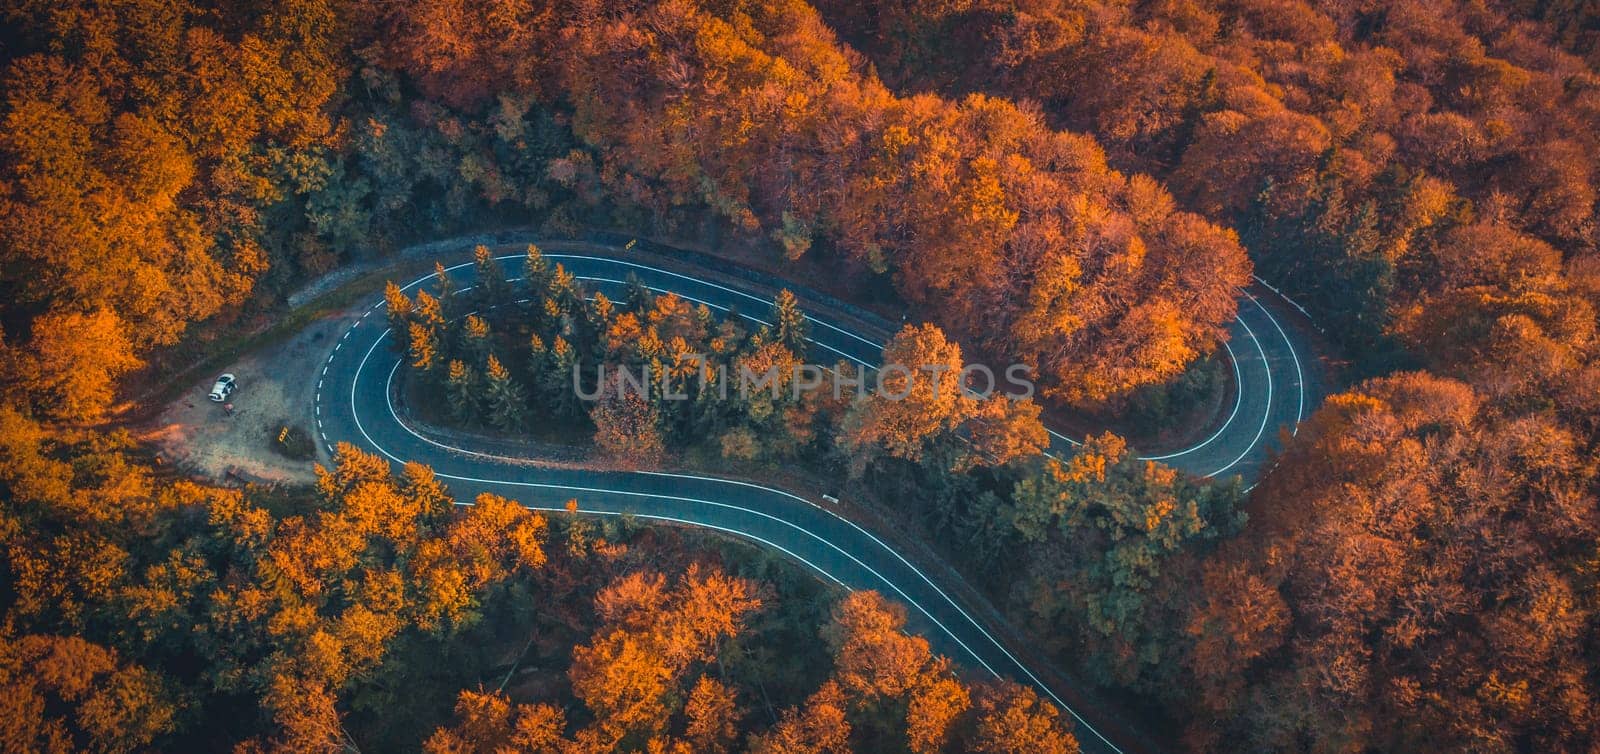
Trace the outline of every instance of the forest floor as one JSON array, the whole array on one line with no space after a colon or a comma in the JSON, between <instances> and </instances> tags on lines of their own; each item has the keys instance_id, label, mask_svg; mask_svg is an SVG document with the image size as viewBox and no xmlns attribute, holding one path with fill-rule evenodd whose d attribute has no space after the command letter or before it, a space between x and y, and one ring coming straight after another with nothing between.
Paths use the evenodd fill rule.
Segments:
<instances>
[{"instance_id":1,"label":"forest floor","mask_svg":"<svg viewBox=\"0 0 1600 754\"><path fill-rule=\"evenodd\" d=\"M342 331L359 315L360 307L318 318L293 335L246 354L217 371L234 373L240 386L231 397L232 415L207 395L217 375L209 373L184 389L150 421L141 423L135 431L138 438L156 445L164 460L185 473L233 483L308 483L314 480L314 460L293 459L275 449L277 437L284 427L297 427L316 437L312 424L317 376Z\"/></svg>"}]
</instances>

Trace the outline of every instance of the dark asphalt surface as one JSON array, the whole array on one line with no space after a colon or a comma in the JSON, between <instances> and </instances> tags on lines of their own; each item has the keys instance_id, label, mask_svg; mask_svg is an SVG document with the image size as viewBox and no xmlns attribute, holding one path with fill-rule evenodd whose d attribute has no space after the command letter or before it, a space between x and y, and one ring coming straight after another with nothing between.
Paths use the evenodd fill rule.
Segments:
<instances>
[{"instance_id":1,"label":"dark asphalt surface","mask_svg":"<svg viewBox=\"0 0 1600 754\"><path fill-rule=\"evenodd\" d=\"M937 576L925 572L873 534L817 502L781 490L733 480L665 473L568 470L514 463L458 439L448 444L422 434L400 421L391 401L390 383L403 362L391 345L380 295L375 304L341 338L319 377L315 420L325 445L344 441L399 463L417 461L430 465L460 501L484 492L499 494L540 510L563 511L567 500L576 498L581 512L696 525L736 535L777 550L848 589L873 589L906 605L914 628L928 637L937 650L971 667L1034 685L1075 720L1075 732L1085 752L1139 750L1113 721L1083 719L1075 690L1041 679L976 616L943 589ZM1280 428L1289 429L1315 407L1308 355L1295 349L1286 306L1264 289L1244 292L1228 346L1237 367L1237 400L1226 421L1202 442L1151 457L1198 475L1241 475L1251 482L1261 471ZM717 309L733 307L744 317L764 317L771 306L769 292L744 284L705 279L618 250L603 256L579 244L542 244L551 263L561 263L591 290L619 296L630 272L647 285ZM842 358L867 366L876 365L890 323L835 322L801 290L795 291L812 319L812 361L826 363ZM473 284L473 265L466 263L451 269L452 277L462 288ZM501 258L507 275L521 275L521 254ZM1052 452L1069 453L1073 441L1058 435ZM408 292L428 283L431 276L408 285Z\"/></svg>"}]
</instances>

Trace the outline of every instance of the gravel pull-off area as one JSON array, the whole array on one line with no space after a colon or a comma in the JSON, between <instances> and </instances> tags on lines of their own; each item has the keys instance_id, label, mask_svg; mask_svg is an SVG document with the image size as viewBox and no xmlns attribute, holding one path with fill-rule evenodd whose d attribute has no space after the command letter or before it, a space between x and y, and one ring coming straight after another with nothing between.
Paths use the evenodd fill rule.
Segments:
<instances>
[{"instance_id":1,"label":"gravel pull-off area","mask_svg":"<svg viewBox=\"0 0 1600 754\"><path fill-rule=\"evenodd\" d=\"M304 483L314 481L314 463L327 461L326 452L319 446L317 460L295 460L276 450L276 440L285 427L297 427L316 437L313 415L316 380L338 338L360 311L322 318L281 342L255 351L217 371L234 373L238 387L229 400L234 410L230 416L223 404L211 402L207 396L218 374L206 375L201 381L187 387L180 398L163 409L153 421L141 428L141 438L155 444L164 460L184 472L230 483Z\"/></svg>"}]
</instances>

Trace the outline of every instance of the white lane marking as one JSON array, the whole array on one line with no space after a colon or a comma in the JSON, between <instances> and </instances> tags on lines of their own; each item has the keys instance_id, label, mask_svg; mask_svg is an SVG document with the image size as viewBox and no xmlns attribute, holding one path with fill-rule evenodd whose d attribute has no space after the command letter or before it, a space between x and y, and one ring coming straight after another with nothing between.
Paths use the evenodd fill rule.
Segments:
<instances>
[{"instance_id":1,"label":"white lane marking","mask_svg":"<svg viewBox=\"0 0 1600 754\"><path fill-rule=\"evenodd\" d=\"M1228 418L1211 436L1191 447L1163 455L1142 456L1137 459L1161 461L1176 459L1193 453L1209 445L1228 430L1237 417L1243 401L1243 382L1237 357L1228 342L1224 341L1224 346L1234 366L1237 391L1235 405ZM768 305L774 302L735 289L653 267L611 258L577 254L553 253L548 258L591 261L607 264L617 264L651 271L708 286ZM1264 433L1265 424L1270 420L1272 391L1271 368L1260 342L1241 316L1236 315L1236 321L1250 335L1261 357L1268 376L1268 399L1262 425L1242 455L1219 470L1202 476L1211 477L1235 465L1253 450ZM1302 372L1297 353L1276 318L1249 293L1241 290L1271 321L1290 350L1297 372L1299 393L1296 424L1292 431L1297 434L1299 420L1303 418L1305 398ZM876 368L872 364L852 356L814 338L807 338L813 343L869 369ZM882 348L870 340L807 315L808 319L874 347ZM574 275L575 279L626 285L627 281L591 276ZM730 308L674 292L685 299L727 312ZM1075 446L1082 444L1078 441L1047 429L1048 436ZM403 290L408 290L436 276L429 273L404 286ZM464 262L445 269L451 271L474 266L475 262ZM499 261L512 261L523 258L519 255L506 255L495 258ZM335 349L336 353L353 331L353 327L346 331ZM742 317L764 325L771 325L756 317L741 313ZM368 313L387 303L381 300L368 309ZM659 292L670 291L646 285L648 289ZM459 289L458 293L471 290L470 286ZM507 281L517 281L523 278L513 277ZM320 390L315 400L320 401Z\"/></svg>"},{"instance_id":2,"label":"white lane marking","mask_svg":"<svg viewBox=\"0 0 1600 754\"><path fill-rule=\"evenodd\" d=\"M1083 443L1070 437L1061 434L1053 430L1046 428L1046 432L1052 439L1062 441L1073 447L1081 446Z\"/></svg>"},{"instance_id":3,"label":"white lane marking","mask_svg":"<svg viewBox=\"0 0 1600 754\"><path fill-rule=\"evenodd\" d=\"M893 556L919 577L998 649L1038 687L1044 689L1059 706L1073 716L1081 725L1114 750L1121 751L1060 698L1020 660L928 576L904 557L901 553L861 526L838 513L788 491L739 480L660 471L640 471L641 474L674 478L686 478L742 486L774 493L807 503L846 524L871 540Z\"/></svg>"},{"instance_id":4,"label":"white lane marking","mask_svg":"<svg viewBox=\"0 0 1600 754\"><path fill-rule=\"evenodd\" d=\"M1179 457L1196 451L1208 445L1217 439L1230 427L1242 406L1244 398L1244 389L1241 369L1238 359L1231 346L1227 341L1222 341L1235 375L1236 391L1234 406L1227 420L1209 437L1197 445L1185 450L1164 455L1140 457L1136 460L1159 461Z\"/></svg>"},{"instance_id":5,"label":"white lane marking","mask_svg":"<svg viewBox=\"0 0 1600 754\"><path fill-rule=\"evenodd\" d=\"M1098 738L1113 750L1120 754L1121 750L1108 740L1074 710L1056 695L1054 691L1048 686L1039 681L1027 667L1015 659L1004 646L1000 644L996 639L985 630L963 609L952 601L951 603L960 614L970 622L1010 659L1041 688L1055 700L1060 707L1068 711L1073 717ZM970 654L982 665L993 674L997 676L999 675L963 642L953 634L919 604L913 601L902 592L900 592L899 587L883 577L874 570L859 561L832 543L806 530L791 523L776 519L785 524L801 531L815 538L854 561L886 583L900 593L902 597L912 604L929 619L965 650ZM377 448L386 456L395 461L403 464L404 462L389 453L374 441L366 431L354 409L355 404L356 384L359 381L361 373L364 369L367 361L370 357L378 344L390 332L386 329L374 342L363 357L361 364L357 368L357 372L355 378L352 382L351 396L352 414L358 429L371 446ZM855 338L876 348L881 348L881 345L876 344L871 341L849 332L836 327L828 323L815 320L808 315L807 320L816 321L823 326L850 336ZM759 302L761 299L739 291L725 288L719 285L702 281L695 281L707 285L734 293ZM439 474L448 478L459 478L465 481L477 481L481 483L496 484L523 484L514 482L499 482L487 480L478 480L462 477L455 477L445 474ZM580 258L613 263L617 263L620 261L601 257L579 257L572 255L559 255L563 258ZM433 277L433 275L426 275L421 277L404 287L404 291L412 288ZM450 270L454 270L474 265L470 262L456 265L445 269ZM917 568L913 567L911 569L925 580L932 584L931 580ZM688 280L694 280L684 276L662 270L657 270L659 272ZM872 537L876 541L882 546L888 549L905 563L905 559L881 542ZM946 595L935 585L934 587L948 602L951 599ZM498 258L504 260L513 260L519 258L516 256L506 256ZM642 494L640 493L627 493L619 491L603 491L615 494ZM380 301L373 306L374 309L384 305L384 301ZM622 263L646 269L655 269L640 265L631 265L631 263ZM842 519L859 530L861 528L846 519ZM348 337L355 328L353 327L346 332L344 337ZM851 358L864 366L870 366L859 360L847 356L847 358ZM831 350L843 354L830 346L818 343ZM417 434L401 423L402 427L412 434ZM713 505L726 505L708 501L700 501ZM419 434L418 437L426 442L434 442L426 438L422 438ZM320 404L320 391L319 390L316 399ZM563 489L579 489L572 487L557 487ZM1068 438L1063 438L1074 444L1078 444ZM330 444L329 448L330 454L334 450ZM718 306L718 309L726 311L726 308ZM331 354L329 360L331 364L333 356ZM710 306L709 302L701 302ZM754 511L750 511L761 515L765 515ZM396 369L400 366L397 361ZM326 437L324 437L325 444L327 442ZM338 348L337 345L335 351L337 352ZM392 377L393 370L390 372ZM871 537L870 532L867 536ZM818 342L813 339L811 341ZM463 451L470 453L470 451Z\"/></svg>"},{"instance_id":6,"label":"white lane marking","mask_svg":"<svg viewBox=\"0 0 1600 754\"><path fill-rule=\"evenodd\" d=\"M609 262L642 269L649 270L715 288L771 306L773 302L748 293L684 275L653 267L609 258L578 254L551 253L544 256L548 258L555 258ZM1200 450L1226 431L1231 425L1238 412L1239 406L1242 402L1242 383L1240 383L1240 397L1229 417L1224 423L1213 435L1197 445L1162 456L1140 458L1139 460L1159 460L1177 458ZM852 332L806 315L807 319L881 350L882 345ZM1048 434L1055 438L1065 440L1073 446L1081 445L1081 442L1052 431L1047 430ZM526 257L519 255L509 255L496 258L498 260L516 260ZM1250 333L1250 329L1241 316L1236 314L1236 321ZM458 269L475 263L464 263L448 269ZM864 366L868 366L865 362L846 356L851 358ZM839 353L837 350L820 343L824 347ZM1262 359L1266 361L1265 352L1261 351ZM1266 411L1270 414L1270 400ZM1230 358L1232 355L1232 349L1228 348ZM1235 363L1236 376L1238 368L1237 361ZM1213 476L1221 471L1204 476ZM1257 341L1257 349L1262 349ZM1257 440L1262 435L1258 431ZM1254 448L1254 443L1247 451ZM1233 465L1229 464L1224 470ZM725 312L727 308L722 308Z\"/></svg>"},{"instance_id":7,"label":"white lane marking","mask_svg":"<svg viewBox=\"0 0 1600 754\"><path fill-rule=\"evenodd\" d=\"M732 309L707 301L666 289L643 285L646 289L660 293L669 293L679 298L727 313L733 311ZM843 352L827 344L808 337L808 342L833 352L843 358L855 362L868 369L876 369L874 365ZM575 280L626 285L628 281L592 276L573 275ZM771 327L771 323L753 316L739 312L739 316L762 325ZM515 304L532 302L531 298L514 300ZM463 317L479 314L478 309L462 315ZM469 287L458 290L457 294L473 290ZM508 278L506 282L515 282L524 278ZM588 296L585 300L594 301L594 296ZM499 308L498 304L489 309Z\"/></svg>"},{"instance_id":8,"label":"white lane marking","mask_svg":"<svg viewBox=\"0 0 1600 754\"><path fill-rule=\"evenodd\" d=\"M1263 278L1252 272L1252 278L1297 310L1320 332L1325 332L1321 326L1316 322L1309 311L1303 306L1291 298L1281 290L1269 283Z\"/></svg>"},{"instance_id":9,"label":"white lane marking","mask_svg":"<svg viewBox=\"0 0 1600 754\"><path fill-rule=\"evenodd\" d=\"M850 355L812 338L807 338L808 342L831 351L844 358L855 362L867 370L876 370L878 366ZM664 293L670 293L684 300L705 305L710 308L714 308L724 312L733 312L730 308L665 289L644 285L649 290ZM628 281L621 281L613 279L588 276L575 275L574 279L625 285ZM771 323L750 315L739 313L740 316L762 325L771 326ZM1082 444L1050 431L1047 427L1046 432L1055 437L1066 441L1075 447ZM1042 450L1043 455L1059 460L1063 460L1060 456L1048 450ZM512 304L520 304L532 302L531 298L514 300ZM473 310L462 315L462 317L477 315L480 310ZM823 367L826 372L837 374L836 370L832 367ZM471 286L457 290L458 294L472 290ZM508 278L507 282L515 282L524 278ZM593 301L595 296L588 296L585 300ZM491 310L502 305L490 306ZM1237 402L1234 410L1237 411ZM1139 460L1148 460L1141 457Z\"/></svg>"},{"instance_id":10,"label":"white lane marking","mask_svg":"<svg viewBox=\"0 0 1600 754\"><path fill-rule=\"evenodd\" d=\"M705 305L723 312L733 311L730 307L723 306L668 289L646 285L641 282L646 289L661 293L670 293L691 302ZM807 341L868 368L876 368L872 364L850 355L813 337L808 337ZM590 275L572 275L575 280L627 285L629 281ZM631 264L604 257L552 254L546 256L621 264ZM827 325L831 329L857 339L881 351L883 346L839 328ZM760 298L708 282L698 281L705 285L728 291L761 302ZM405 291L434 278L434 273L410 282L400 290ZM742 318L771 327L771 323L749 314L737 312ZM476 262L466 262L446 268L446 272L474 266ZM466 286L454 290L454 294L459 295L472 291L475 286ZM497 261L520 259L520 255L497 257ZM694 279L661 270L656 271L687 280ZM507 277L505 282L518 282L526 278L520 277ZM640 265L630 265L644 269L656 269ZM766 301L767 306L774 305L774 301ZM808 320L820 322L807 315Z\"/></svg>"},{"instance_id":11,"label":"white lane marking","mask_svg":"<svg viewBox=\"0 0 1600 754\"><path fill-rule=\"evenodd\" d=\"M502 484L547 489L556 489L692 502L747 512L768 519L806 534L854 562L892 589L906 602L914 607L996 678L1002 676L959 637L892 581L836 544L801 526L766 513L735 505L697 498L579 486L506 480L491 480L453 475L435 471L438 476L488 484ZM892 547L854 522L830 511L825 511L852 527L891 554L927 584L986 639L1086 729L1119 754L1121 750L1074 710L959 604L923 572ZM402 363L398 359L391 369L384 385L385 399L391 420L409 434L425 443L453 452L494 461L520 460L461 448L436 441L419 433L399 418L392 401L392 381ZM648 475L728 483L784 496L822 508L790 492L748 482L666 472L639 472ZM400 463L405 463L372 440L362 427L355 406L355 382L352 382L352 413L368 442L386 456ZM391 331L385 330L357 368L356 381L364 373L367 360L377 345Z\"/></svg>"},{"instance_id":12,"label":"white lane marking","mask_svg":"<svg viewBox=\"0 0 1600 754\"><path fill-rule=\"evenodd\" d=\"M648 270L711 287L770 306L773 302L754 295L718 284L646 265L603 257L596 257L578 254L562 253L554 253L545 256L555 258L601 260L635 268ZM877 349L882 349L883 345L853 332L844 329L806 315L806 319ZM510 255L499 259L518 259L520 256Z\"/></svg>"},{"instance_id":13,"label":"white lane marking","mask_svg":"<svg viewBox=\"0 0 1600 754\"><path fill-rule=\"evenodd\" d=\"M550 257L554 257L572 259L584 259L597 261L607 263L619 264L650 270L674 277L692 281L693 282L726 291L745 298L760 302L762 299L747 293L728 288L717 284L705 281L701 281L678 274L656 268L608 258L566 254L551 254ZM1270 409L1273 391L1270 363L1267 362L1264 350L1261 346L1259 339L1255 335L1252 329L1240 317L1236 317L1236 321L1243 327L1257 345L1257 349L1260 353L1267 372L1268 386L1268 415L1264 416L1262 424L1258 429L1257 433L1250 446L1242 453L1240 457L1236 459L1217 471L1212 473L1212 475L1218 474L1236 464L1255 447L1256 441L1257 443L1264 432L1266 425L1270 418ZM1300 387L1299 406L1297 409L1297 420L1303 417L1303 413L1305 398L1304 394L1303 375L1297 354L1294 350L1292 344L1289 340L1286 333L1273 315L1252 296L1250 296L1252 300L1258 307L1262 308L1263 312L1273 323L1275 328L1278 329L1280 335L1291 350L1291 354L1296 365L1297 374L1300 378ZM1217 436L1227 429L1238 412L1239 406L1236 404L1234 411L1230 415L1229 420L1211 437L1199 444L1189 449L1165 456L1149 459L1152 460L1159 460L1159 458L1172 458L1182 456L1208 444ZM817 320L809 315L807 315L807 319L817 323L827 328L848 336L874 347L881 348L881 346L871 341L856 334L835 326L830 323ZM1239 378L1240 368L1236 358L1232 358L1234 355L1230 346L1224 341L1225 348L1228 349L1230 357L1234 362L1234 367L1236 374L1236 379L1239 383L1239 389L1242 394L1242 379ZM1097 731L1093 731L1092 726L1088 726L1087 722L1077 715L1077 713L1063 703L1062 707L1070 712L1082 723L1104 741L1104 737L1099 735ZM362 433L374 447L382 448L372 441L370 435L367 435L357 416L357 424ZM1054 432L1050 432L1051 436L1064 440L1075 445L1079 443L1071 439ZM426 280L433 276L429 275L421 278L405 287L409 289ZM1016 662L1015 657L1010 658L1017 664L1017 666L1032 677L1031 671L1019 662ZM709 306L713 306L722 311L727 311L728 308L712 304L708 302L696 300L697 303L703 303ZM861 528L847 519L840 517L835 513L829 511L830 514L845 521L859 530ZM880 541L877 542L898 557L904 562L904 558L891 548L889 548ZM956 606L958 611L962 613L964 618L974 622L975 627L977 624L972 617ZM604 280L607 282L618 283L625 282L596 278L591 278L587 276L575 276L584 279L593 279ZM447 269L453 270L463 268L471 265L473 263L464 263ZM818 344L836 353L842 353L828 345L818 342ZM849 358L865 366L872 366L846 354L846 358ZM479 481L490 484L501 483L510 483L508 482L498 482L487 480L468 480L471 481ZM518 258L517 256L506 256L498 258L502 260L514 260ZM1055 695L1052 691L1041 683L1039 685L1047 691L1054 699ZM776 490L771 490L773 491L803 500L803 499L788 493ZM754 321L761 322L767 324L756 318L748 315L741 315ZM913 567L913 571L917 572L920 576L926 580L927 576ZM369 349L368 353L363 359L363 367L368 356L369 358L373 350ZM996 642L997 646L1010 657L1010 655L1008 651ZM993 637L988 635L986 631L983 631L982 626L977 626L980 631L985 633L993 642ZM373 311L384 303L380 301L372 307ZM348 338L354 328L352 326L351 330L345 333L344 338ZM354 405L354 384L352 384L352 405ZM948 595L945 595L934 585L935 590L941 592L941 596L944 596L948 600ZM688 296L681 294L677 294L689 300L695 300ZM863 531L865 534L876 541L876 537L872 537L870 533ZM318 389L317 401L320 402L320 389ZM386 330L385 333L379 336L379 342L384 335L388 335ZM400 459L394 459L394 457L385 452L390 458L398 461ZM323 370L325 375L328 367L326 365ZM963 644L961 645L970 652L971 650ZM958 638L951 636L959 643L961 643ZM333 357L330 355L329 363L331 363ZM457 449L458 452L470 452ZM882 580L882 576L877 574L874 570L874 574L879 576ZM425 441L432 442L432 441L422 437ZM664 290L657 288L652 288L652 290ZM337 344L335 349L336 353L339 347ZM360 369L358 367L358 373L357 377L359 380L359 373ZM821 508L813 503L810 503L815 507ZM814 537L817 535L806 532ZM832 547L837 547L829 543L827 544ZM720 480L719 481L727 482L730 480ZM815 339L810 339L814 342L817 342ZM684 522L693 524L696 522ZM890 583L886 579L884 583ZM923 610L919 604L919 610ZM1109 741L1105 741L1109 745L1111 745ZM933 616L929 615L930 621ZM366 315L362 315L364 320ZM324 436L324 440L326 443L326 437ZM717 528L708 526L707 528ZM941 629L945 629L941 624ZM606 513L604 512L594 512L597 513ZM763 302L769 304L772 302ZM562 487L566 489L571 487ZM980 664L983 662L979 659ZM377 345L375 341L374 347ZM937 624L937 620L933 621ZM732 533L739 533L737 532L729 532ZM1112 745L1113 749L1116 746ZM1247 292L1245 295L1249 296ZM643 514L637 514L643 516ZM932 584L931 580L929 583ZM1057 697L1059 703L1060 701Z\"/></svg>"},{"instance_id":14,"label":"white lane marking","mask_svg":"<svg viewBox=\"0 0 1600 754\"><path fill-rule=\"evenodd\" d=\"M1306 398L1306 392L1301 362L1290 338L1275 316L1254 296L1246 292L1245 294L1267 317L1279 334L1289 351L1295 367L1298 392L1298 400L1296 420L1292 433L1297 435L1299 421L1303 421Z\"/></svg>"},{"instance_id":15,"label":"white lane marking","mask_svg":"<svg viewBox=\"0 0 1600 754\"><path fill-rule=\"evenodd\" d=\"M998 677L998 673L958 637L921 606L902 591L898 585L847 551L817 534L793 523L764 512L718 501L666 494L650 493L575 485L479 478L446 473L435 470L436 476L470 482L613 495L701 504L748 513L794 529L822 543L852 561L897 592L908 603L916 608L987 670ZM494 455L452 447L423 436L397 418L388 394L390 386L386 384L385 389L391 415L403 430L420 440L445 450L486 459L497 459ZM367 434L355 408L356 383L352 382L352 413L360 430L370 445L384 455L397 463L403 464L407 462L391 453ZM400 365L397 361L390 373L390 381ZM357 372L357 382L365 367L364 362ZM381 335L374 347L383 339Z\"/></svg>"},{"instance_id":16,"label":"white lane marking","mask_svg":"<svg viewBox=\"0 0 1600 754\"><path fill-rule=\"evenodd\" d=\"M1218 475L1237 464L1253 451L1259 442L1270 420L1274 390L1271 365L1253 330L1241 318L1240 322L1244 327L1260 353L1266 380L1266 407L1263 412L1261 423L1253 439L1237 457L1221 468L1207 475L1209 477Z\"/></svg>"},{"instance_id":17,"label":"white lane marking","mask_svg":"<svg viewBox=\"0 0 1600 754\"><path fill-rule=\"evenodd\" d=\"M656 272L720 290L770 306L773 302L748 293L710 282L649 266L608 257L571 253L551 253L543 255L547 258L591 261L609 264L616 264ZM1228 429L1237 414L1237 403L1235 411L1231 412L1228 420L1214 433L1213 437L1199 444L1160 457L1143 457L1138 460L1157 460L1178 458L1195 452ZM858 334L807 315L807 319L880 350L884 346ZM409 290L427 281L436 277L436 273L428 273L400 288L404 290ZM1047 433L1053 438L1064 440L1072 446L1080 446L1081 442L1047 429ZM446 272L475 267L476 261L461 263L444 268ZM495 261L513 261L525 259L525 255L503 255L495 257ZM1245 323L1242 317L1236 314L1235 321L1248 332L1250 328ZM813 338L807 339L837 353L844 354L836 349L821 343ZM847 355L845 357L865 366L872 366L861 360ZM458 293L471 290L471 286L459 289ZM720 311L727 311L727 307L719 307ZM381 301L374 306L381 306L385 303ZM584 277L574 275L575 279ZM683 294L676 294L688 299ZM1261 349L1258 342L1257 348ZM1263 361L1265 356L1263 351Z\"/></svg>"},{"instance_id":18,"label":"white lane marking","mask_svg":"<svg viewBox=\"0 0 1600 754\"><path fill-rule=\"evenodd\" d=\"M681 293L667 289L644 285L646 289L660 293L669 293L690 302L701 304L725 313L732 311L730 308L706 301ZM839 356L857 363L866 368L877 368L869 363L813 338L807 338L808 342L833 352ZM574 275L575 279L587 281L626 285L628 281L592 276L584 276ZM751 315L741 312L737 312L740 317L765 326L771 327L772 323Z\"/></svg>"},{"instance_id":19,"label":"white lane marking","mask_svg":"<svg viewBox=\"0 0 1600 754\"><path fill-rule=\"evenodd\" d=\"M842 581L819 566L780 545L753 534L725 527L663 515L625 511L612 511L585 509L580 506L575 512L584 515L613 516L621 517L626 516L670 522L715 530L758 542L781 552L809 567L847 591L854 591ZM561 513L573 513L565 507L544 506L518 502L524 507L535 511ZM473 506L473 502L454 501L455 506Z\"/></svg>"}]
</instances>

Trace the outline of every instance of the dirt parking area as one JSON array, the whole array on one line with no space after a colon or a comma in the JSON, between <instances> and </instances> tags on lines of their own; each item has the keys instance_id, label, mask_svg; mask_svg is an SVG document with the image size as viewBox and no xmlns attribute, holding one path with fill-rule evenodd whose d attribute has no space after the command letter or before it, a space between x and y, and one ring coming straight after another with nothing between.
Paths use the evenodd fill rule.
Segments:
<instances>
[{"instance_id":1,"label":"dirt parking area","mask_svg":"<svg viewBox=\"0 0 1600 754\"><path fill-rule=\"evenodd\" d=\"M317 459L295 460L277 449L277 439L285 427L298 428L315 437L313 419L316 378L341 333L360 314L358 308L341 314L324 317L281 342L256 350L186 388L178 399L163 408L156 418L138 431L141 439L156 445L164 460L186 473L234 483L306 483L314 480L314 463L327 461L325 449L317 447ZM218 374L231 371L239 386L231 396L232 414L207 396Z\"/></svg>"}]
</instances>

